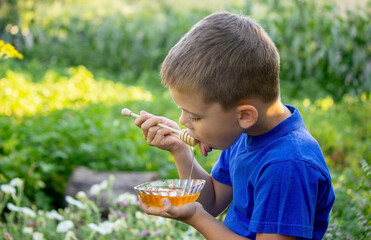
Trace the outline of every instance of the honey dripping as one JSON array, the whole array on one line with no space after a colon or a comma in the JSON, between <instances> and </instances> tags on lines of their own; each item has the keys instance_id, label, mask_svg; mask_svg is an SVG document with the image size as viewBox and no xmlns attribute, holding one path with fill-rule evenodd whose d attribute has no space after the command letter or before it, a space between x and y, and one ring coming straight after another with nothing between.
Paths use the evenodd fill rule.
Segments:
<instances>
[{"instance_id":1,"label":"honey dripping","mask_svg":"<svg viewBox=\"0 0 371 240\"><path fill-rule=\"evenodd\" d=\"M192 162L189 178L188 177L189 181L192 177L192 174L195 160L194 155L194 147L191 147L192 155Z\"/></svg>"}]
</instances>

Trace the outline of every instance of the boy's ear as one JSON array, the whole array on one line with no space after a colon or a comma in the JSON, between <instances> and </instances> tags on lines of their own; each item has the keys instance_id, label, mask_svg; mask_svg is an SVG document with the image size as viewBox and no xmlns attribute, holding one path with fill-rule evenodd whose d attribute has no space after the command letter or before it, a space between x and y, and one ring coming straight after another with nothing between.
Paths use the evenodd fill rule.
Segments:
<instances>
[{"instance_id":1,"label":"boy's ear","mask_svg":"<svg viewBox=\"0 0 371 240\"><path fill-rule=\"evenodd\" d=\"M245 129L249 128L255 124L257 122L258 118L258 112L256 108L254 106L246 104L245 104L237 106L237 110L239 115L239 119L238 120L241 127Z\"/></svg>"}]
</instances>

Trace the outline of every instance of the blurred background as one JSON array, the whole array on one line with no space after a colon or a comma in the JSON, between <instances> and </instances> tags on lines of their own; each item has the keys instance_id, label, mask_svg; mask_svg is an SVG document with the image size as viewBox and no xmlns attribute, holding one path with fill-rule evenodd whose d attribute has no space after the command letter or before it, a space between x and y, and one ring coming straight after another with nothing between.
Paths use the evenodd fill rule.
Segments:
<instances>
[{"instance_id":1,"label":"blurred background","mask_svg":"<svg viewBox=\"0 0 371 240\"><path fill-rule=\"evenodd\" d=\"M108 1L90 0L0 0L0 42L14 46L13 50L0 47L0 158L0 185L16 177L25 179L26 189L24 201L43 209L63 207L63 197L68 178L76 167L85 166L95 171L111 170L118 171L155 171L163 178L178 178L171 154L147 146L140 129L134 126L133 119L121 117L120 110L125 106L136 112L143 110L168 117L177 121L180 112L172 101L167 90L160 83L159 68L168 51L194 24L212 12L224 10L239 14L246 14L257 20L276 44L281 56L281 92L283 102L298 107L309 130L320 143L332 175L337 198L332 212L329 232L334 234L334 239L365 239L371 235L370 177L371 143L371 27L370 22L371 2L366 0L259 0L224 0L186 1L164 0L153 1L143 0L112 0ZM215 151L205 159L196 149L197 160L209 171L217 159L219 152Z\"/></svg>"}]
</instances>

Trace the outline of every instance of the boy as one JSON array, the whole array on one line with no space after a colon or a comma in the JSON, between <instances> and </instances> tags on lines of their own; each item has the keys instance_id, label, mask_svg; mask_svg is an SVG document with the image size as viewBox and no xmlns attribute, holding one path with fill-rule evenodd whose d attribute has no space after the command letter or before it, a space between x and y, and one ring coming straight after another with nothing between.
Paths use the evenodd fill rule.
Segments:
<instances>
[{"instance_id":1,"label":"boy","mask_svg":"<svg viewBox=\"0 0 371 240\"><path fill-rule=\"evenodd\" d=\"M162 200L163 208L150 208L140 201L140 205L146 213L180 220L194 227L207 239L321 239L326 231L330 212L335 198L328 169L318 144L305 127L299 112L295 107L282 104L280 100L279 75L279 55L275 46L263 29L249 18L224 12L210 15L199 22L171 49L161 68L162 82L169 90L174 101L181 110L180 123L188 128L189 134L200 141L199 147L202 154L206 156L213 148L223 150L210 175L197 163L194 167L192 178L206 179L206 183L197 202L175 207L166 199ZM169 126L179 128L175 123L165 118L157 117L143 111L134 123L141 128L148 144L169 151L174 157L180 178L188 178L192 163L192 156L188 146L166 129L155 126L160 122ZM224 224L214 218L229 207Z\"/></svg>"}]
</instances>

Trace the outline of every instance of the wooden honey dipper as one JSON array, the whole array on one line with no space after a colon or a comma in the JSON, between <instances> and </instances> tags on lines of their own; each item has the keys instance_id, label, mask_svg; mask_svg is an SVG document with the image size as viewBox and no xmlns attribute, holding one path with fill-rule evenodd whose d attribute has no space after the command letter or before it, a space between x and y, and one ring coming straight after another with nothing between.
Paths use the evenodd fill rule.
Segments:
<instances>
[{"instance_id":1,"label":"wooden honey dipper","mask_svg":"<svg viewBox=\"0 0 371 240\"><path fill-rule=\"evenodd\" d=\"M178 130L163 124L159 123L158 122L157 126L168 129L169 130L180 135L177 136L184 142L192 147L193 147L199 143L199 141L189 135L187 129ZM126 108L124 108L121 110L121 114L125 116L138 117L139 117L139 115L134 113L130 110Z\"/></svg>"}]
</instances>

